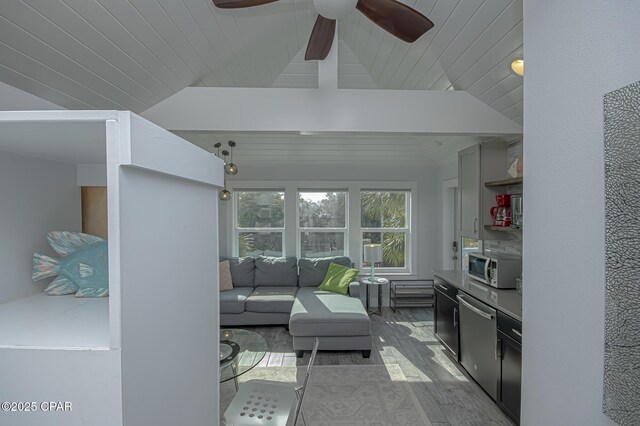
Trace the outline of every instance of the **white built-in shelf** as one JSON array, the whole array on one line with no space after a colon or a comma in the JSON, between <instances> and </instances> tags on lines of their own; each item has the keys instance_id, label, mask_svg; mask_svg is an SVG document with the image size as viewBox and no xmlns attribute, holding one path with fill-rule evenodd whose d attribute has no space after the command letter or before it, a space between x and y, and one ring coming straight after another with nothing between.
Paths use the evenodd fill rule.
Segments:
<instances>
[{"instance_id":1,"label":"white built-in shelf","mask_svg":"<svg viewBox=\"0 0 640 426\"><path fill-rule=\"evenodd\" d=\"M72 349L109 349L109 298L77 298L73 295L59 296L49 296L42 293L36 295L5 303L0 305L0 348Z\"/></svg>"},{"instance_id":2,"label":"white built-in shelf","mask_svg":"<svg viewBox=\"0 0 640 426\"><path fill-rule=\"evenodd\" d=\"M515 185L519 185L523 184L523 177L515 177L517 178L512 178L500 180L485 182L485 187L501 187Z\"/></svg>"},{"instance_id":3,"label":"white built-in shelf","mask_svg":"<svg viewBox=\"0 0 640 426\"><path fill-rule=\"evenodd\" d=\"M522 232L522 228L512 228L509 226L500 226L488 225L484 225L484 229L490 231L495 231L513 233L517 233Z\"/></svg>"}]
</instances>

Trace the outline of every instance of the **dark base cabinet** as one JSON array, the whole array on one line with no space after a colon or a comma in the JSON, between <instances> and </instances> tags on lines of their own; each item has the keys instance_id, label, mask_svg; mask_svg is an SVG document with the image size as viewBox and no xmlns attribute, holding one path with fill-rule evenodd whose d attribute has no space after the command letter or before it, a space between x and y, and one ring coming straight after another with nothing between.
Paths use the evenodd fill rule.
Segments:
<instances>
[{"instance_id":1,"label":"dark base cabinet","mask_svg":"<svg viewBox=\"0 0 640 426\"><path fill-rule=\"evenodd\" d=\"M434 310L435 324L435 336L443 345L447 349L452 353L456 360L459 360L459 339L458 328L459 316L458 303L456 299L457 289L436 277L434 284L435 306Z\"/></svg>"},{"instance_id":2,"label":"dark base cabinet","mask_svg":"<svg viewBox=\"0 0 640 426\"><path fill-rule=\"evenodd\" d=\"M498 395L497 403L506 414L519 425L521 402L521 366L522 362L521 347L521 333L522 327L520 322L516 320L498 312L498 337L501 343L500 372Z\"/></svg>"}]
</instances>

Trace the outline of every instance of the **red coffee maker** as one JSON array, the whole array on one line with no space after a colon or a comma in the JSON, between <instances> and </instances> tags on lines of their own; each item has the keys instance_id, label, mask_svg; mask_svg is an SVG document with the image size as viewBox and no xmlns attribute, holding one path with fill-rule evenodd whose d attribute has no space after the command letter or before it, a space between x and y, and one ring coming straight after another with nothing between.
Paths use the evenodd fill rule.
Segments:
<instances>
[{"instance_id":1,"label":"red coffee maker","mask_svg":"<svg viewBox=\"0 0 640 426\"><path fill-rule=\"evenodd\" d=\"M511 217L510 204L511 194L497 194L496 197L497 206L491 207L490 212L495 226L507 227L511 226Z\"/></svg>"}]
</instances>

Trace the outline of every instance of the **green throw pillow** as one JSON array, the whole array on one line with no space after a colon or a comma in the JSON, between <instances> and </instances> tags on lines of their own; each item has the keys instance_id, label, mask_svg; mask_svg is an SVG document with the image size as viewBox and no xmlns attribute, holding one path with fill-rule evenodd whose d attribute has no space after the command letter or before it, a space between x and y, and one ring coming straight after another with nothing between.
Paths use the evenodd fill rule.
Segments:
<instances>
[{"instance_id":1,"label":"green throw pillow","mask_svg":"<svg viewBox=\"0 0 640 426\"><path fill-rule=\"evenodd\" d=\"M329 266L324 279L318 288L324 290L346 295L348 292L349 284L354 281L359 271L356 269L349 268L332 262Z\"/></svg>"}]
</instances>

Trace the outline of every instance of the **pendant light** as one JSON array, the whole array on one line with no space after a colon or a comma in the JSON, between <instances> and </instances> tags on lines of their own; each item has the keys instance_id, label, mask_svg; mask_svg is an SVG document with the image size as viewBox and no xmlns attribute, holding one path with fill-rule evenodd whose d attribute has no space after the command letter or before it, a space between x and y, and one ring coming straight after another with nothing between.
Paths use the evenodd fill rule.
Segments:
<instances>
[{"instance_id":1,"label":"pendant light","mask_svg":"<svg viewBox=\"0 0 640 426\"><path fill-rule=\"evenodd\" d=\"M227 164L225 159L225 173L229 175L235 175L238 173L238 169L237 165L233 163L233 149L236 145L237 144L233 141L228 141L228 144L230 148L230 160Z\"/></svg>"},{"instance_id":2,"label":"pendant light","mask_svg":"<svg viewBox=\"0 0 640 426\"><path fill-rule=\"evenodd\" d=\"M231 196L231 192L226 189L226 171L227 163L226 159L229 154L229 152L223 149L222 154L224 158L225 169L225 173L223 177L224 179L224 188L219 193L219 199L222 201L226 201L230 200ZM215 144L218 145L222 145L220 144Z\"/></svg>"},{"instance_id":3,"label":"pendant light","mask_svg":"<svg viewBox=\"0 0 640 426\"><path fill-rule=\"evenodd\" d=\"M224 163L224 188L219 193L219 199L222 201L227 201L231 199L231 192L227 190L226 185L226 175L236 175L238 172L238 166L233 163L233 149L237 144L233 141L227 141L231 152L224 150L220 153L220 149L222 145L220 142L214 144L214 148L217 150L215 155L220 158L220 154L222 154ZM229 162L227 162L227 156L229 156Z\"/></svg>"}]
</instances>

